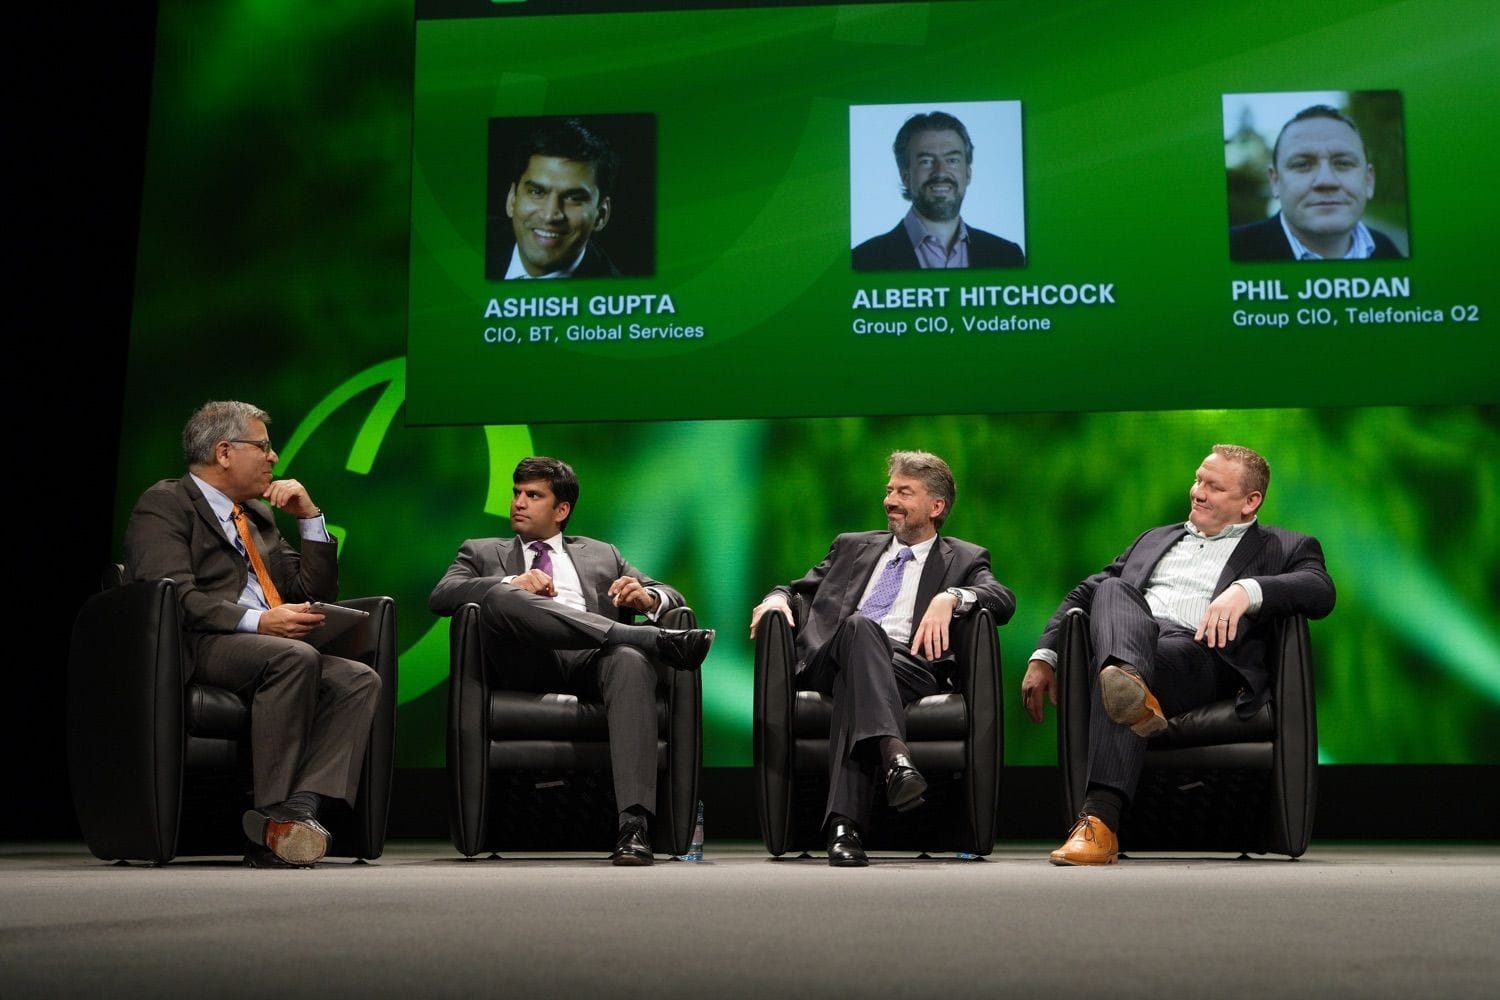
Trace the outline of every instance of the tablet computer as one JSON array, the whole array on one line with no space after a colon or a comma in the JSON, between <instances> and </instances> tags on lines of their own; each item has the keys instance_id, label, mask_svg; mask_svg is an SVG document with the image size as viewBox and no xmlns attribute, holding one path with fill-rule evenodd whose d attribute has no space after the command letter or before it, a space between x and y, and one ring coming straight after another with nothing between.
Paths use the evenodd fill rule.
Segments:
<instances>
[{"instance_id":1,"label":"tablet computer","mask_svg":"<svg viewBox=\"0 0 1500 1000\"><path fill-rule=\"evenodd\" d=\"M369 617L368 612L339 605L312 601L309 610L321 613L325 616L324 623L303 637L305 641L319 648L332 639L342 634Z\"/></svg>"}]
</instances>

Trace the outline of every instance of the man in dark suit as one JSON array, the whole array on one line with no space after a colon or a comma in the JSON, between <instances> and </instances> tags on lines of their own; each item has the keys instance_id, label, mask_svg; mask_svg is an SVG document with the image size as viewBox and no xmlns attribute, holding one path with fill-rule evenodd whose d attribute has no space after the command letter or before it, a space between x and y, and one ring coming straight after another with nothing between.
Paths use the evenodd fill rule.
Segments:
<instances>
[{"instance_id":1,"label":"man in dark suit","mask_svg":"<svg viewBox=\"0 0 1500 1000\"><path fill-rule=\"evenodd\" d=\"M825 816L830 866L862 867L868 864L861 834L870 817L875 781L883 777L888 805L900 812L921 805L927 782L913 765L905 741L905 704L952 688L953 657L949 642L951 621L984 606L1003 624L1014 614L1015 596L992 575L988 550L966 541L937 535L955 502L955 483L948 465L927 452L896 452L891 455L884 503L888 530L838 534L824 560L795 582L774 589L752 612L751 637L763 615L777 612L797 626L797 687L832 695L834 704L830 728L830 789ZM806 621L794 622L791 607L793 596L807 601Z\"/></svg>"},{"instance_id":2,"label":"man in dark suit","mask_svg":"<svg viewBox=\"0 0 1500 1000\"><path fill-rule=\"evenodd\" d=\"M938 111L910 116L898 132L892 147L902 183L902 196L913 204L905 217L889 232L869 239L853 249L852 266L857 271L905 270L933 268L1008 268L1025 266L1024 253L1016 243L967 225L959 214L972 174L973 146L965 125L952 114Z\"/></svg>"},{"instance_id":3,"label":"man in dark suit","mask_svg":"<svg viewBox=\"0 0 1500 1000\"><path fill-rule=\"evenodd\" d=\"M619 830L612 863L633 866L653 864L648 826L656 803L657 666L696 671L710 648L715 632L704 629L675 630L632 624L637 613L656 621L662 613L684 604L681 593L637 571L610 543L562 534L579 497L579 482L570 466L552 457L527 457L514 469L511 525L516 537L468 539L429 597L433 613L450 616L467 602L482 605L481 620L503 652L510 684L539 691L566 691L602 698L606 712Z\"/></svg>"},{"instance_id":4,"label":"man in dark suit","mask_svg":"<svg viewBox=\"0 0 1500 1000\"><path fill-rule=\"evenodd\" d=\"M303 639L325 620L308 602L337 599L337 551L320 510L299 481L272 478L277 456L267 433L268 414L246 402L216 400L201 407L186 424L182 438L188 476L160 481L144 492L131 514L124 541L127 580L173 579L177 583L187 672L213 685L250 695L255 808L244 814L243 826L252 843L245 862L252 867L309 866L326 854L329 834L316 817L324 798L353 802L380 690L379 675L363 663L321 653ZM278 532L271 507L297 518L301 549L291 546Z\"/></svg>"},{"instance_id":5,"label":"man in dark suit","mask_svg":"<svg viewBox=\"0 0 1500 1000\"><path fill-rule=\"evenodd\" d=\"M618 154L603 137L574 118L533 130L516 151L505 206L513 240L509 247L488 254L487 278L517 279L618 276L621 272L592 238L607 227L611 211L611 198L619 166Z\"/></svg>"},{"instance_id":6,"label":"man in dark suit","mask_svg":"<svg viewBox=\"0 0 1500 1000\"><path fill-rule=\"evenodd\" d=\"M1283 126L1273 147L1268 176L1273 196L1281 203L1281 211L1270 218L1232 228L1229 235L1232 261L1303 261L1333 259L1400 259L1404 256L1387 236L1366 226L1362 219L1369 198L1375 193L1375 168L1367 159L1364 142L1353 119L1329 105L1314 105L1299 112Z\"/></svg>"},{"instance_id":7,"label":"man in dark suit","mask_svg":"<svg viewBox=\"0 0 1500 1000\"><path fill-rule=\"evenodd\" d=\"M1022 681L1023 704L1034 722L1044 719L1044 695L1056 704L1056 642L1065 614L1074 607L1088 611L1097 680L1089 730L1088 781L1082 812L1064 845L1050 855L1054 865L1112 864L1117 859L1119 819L1135 791L1149 737L1165 729L1167 717L1233 695L1241 714L1251 715L1270 698L1266 651L1278 619L1295 613L1322 619L1332 610L1336 596L1318 541L1309 536L1257 523L1257 516L1271 473L1265 459L1247 447L1218 444L1199 466L1191 488L1189 520L1148 530L1108 566L1075 586L1048 622Z\"/></svg>"}]
</instances>

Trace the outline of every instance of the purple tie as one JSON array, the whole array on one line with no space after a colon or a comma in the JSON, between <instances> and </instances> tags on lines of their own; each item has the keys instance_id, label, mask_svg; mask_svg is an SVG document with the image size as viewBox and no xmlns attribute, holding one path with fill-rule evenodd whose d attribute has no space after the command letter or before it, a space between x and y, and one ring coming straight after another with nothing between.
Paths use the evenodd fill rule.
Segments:
<instances>
[{"instance_id":1,"label":"purple tie","mask_svg":"<svg viewBox=\"0 0 1500 1000\"><path fill-rule=\"evenodd\" d=\"M901 587L904 564L915 556L910 547L903 546L885 566L873 589L859 609L860 613L873 621L880 622L889 611Z\"/></svg>"},{"instance_id":2,"label":"purple tie","mask_svg":"<svg viewBox=\"0 0 1500 1000\"><path fill-rule=\"evenodd\" d=\"M553 574L553 567L550 552L550 547L544 542L539 540L531 543L528 547L536 553L532 568L537 569L547 574L550 578Z\"/></svg>"}]
</instances>

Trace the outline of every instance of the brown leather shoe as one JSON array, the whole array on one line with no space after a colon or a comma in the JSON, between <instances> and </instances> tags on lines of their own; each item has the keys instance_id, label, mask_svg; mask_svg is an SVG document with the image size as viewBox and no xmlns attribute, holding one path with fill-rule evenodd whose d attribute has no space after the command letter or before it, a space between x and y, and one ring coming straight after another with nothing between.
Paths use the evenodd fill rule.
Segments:
<instances>
[{"instance_id":1,"label":"brown leather shoe","mask_svg":"<svg viewBox=\"0 0 1500 1000\"><path fill-rule=\"evenodd\" d=\"M1064 845L1050 853L1050 860L1055 865L1106 865L1115 863L1118 855L1118 840L1116 834L1098 818L1090 815L1081 815Z\"/></svg>"},{"instance_id":2,"label":"brown leather shoe","mask_svg":"<svg viewBox=\"0 0 1500 1000\"><path fill-rule=\"evenodd\" d=\"M1105 666L1100 675L1100 694L1105 711L1113 721L1129 728L1139 736L1150 737L1167 729L1167 722L1160 704L1140 677L1132 671L1115 665Z\"/></svg>"}]
</instances>

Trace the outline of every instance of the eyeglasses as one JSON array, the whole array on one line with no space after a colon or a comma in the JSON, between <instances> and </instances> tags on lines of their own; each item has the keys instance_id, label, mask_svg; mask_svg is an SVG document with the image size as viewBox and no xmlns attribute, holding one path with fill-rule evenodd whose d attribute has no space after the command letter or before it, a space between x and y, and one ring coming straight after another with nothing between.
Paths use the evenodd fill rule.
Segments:
<instances>
[{"instance_id":1,"label":"eyeglasses","mask_svg":"<svg viewBox=\"0 0 1500 1000\"><path fill-rule=\"evenodd\" d=\"M254 446L260 449L264 454L269 455L273 450L271 442L268 438L260 440L238 439L226 439L226 443L240 443Z\"/></svg>"}]
</instances>

